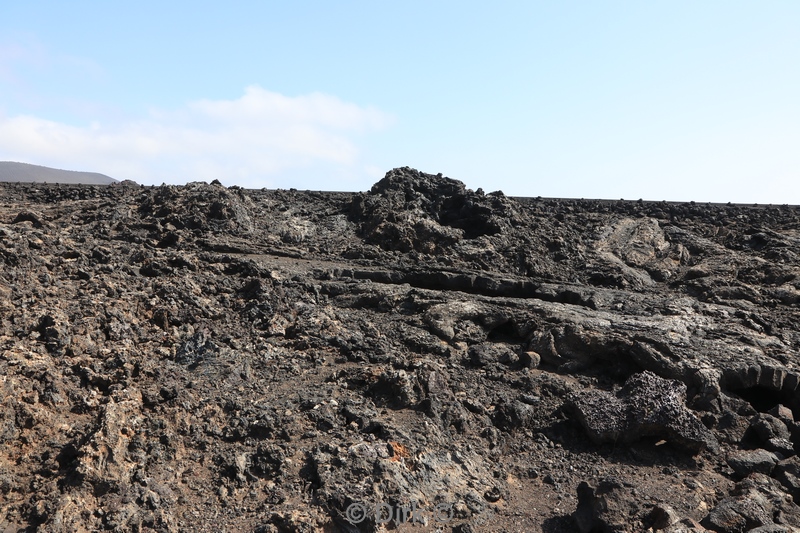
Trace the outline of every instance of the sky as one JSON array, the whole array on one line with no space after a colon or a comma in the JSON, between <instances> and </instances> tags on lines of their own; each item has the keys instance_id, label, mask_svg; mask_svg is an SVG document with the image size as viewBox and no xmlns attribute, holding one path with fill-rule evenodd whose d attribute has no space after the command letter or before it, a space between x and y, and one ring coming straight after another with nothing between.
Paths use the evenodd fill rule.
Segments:
<instances>
[{"instance_id":1,"label":"sky","mask_svg":"<svg viewBox=\"0 0 800 533\"><path fill-rule=\"evenodd\" d=\"M229 186L365 191L394 167L407 166L461 180L469 187L519 196L800 204L800 2L792 0L509 1L271 1L50 1L0 2L0 159L98 173L147 184L218 180Z\"/></svg>"}]
</instances>

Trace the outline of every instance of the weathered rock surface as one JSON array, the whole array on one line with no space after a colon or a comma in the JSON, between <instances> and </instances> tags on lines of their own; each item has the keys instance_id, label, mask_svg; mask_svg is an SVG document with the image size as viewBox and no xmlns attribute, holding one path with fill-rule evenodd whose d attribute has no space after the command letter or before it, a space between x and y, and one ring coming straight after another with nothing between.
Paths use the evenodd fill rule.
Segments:
<instances>
[{"instance_id":1,"label":"weathered rock surface","mask_svg":"<svg viewBox=\"0 0 800 533\"><path fill-rule=\"evenodd\" d=\"M720 448L714 436L685 405L686 387L682 382L664 379L648 371L632 375L615 395L599 390L579 391L571 402L579 420L592 440L598 443L630 443L645 437L663 437L694 452L707 448L715 452Z\"/></svg>"},{"instance_id":2,"label":"weathered rock surface","mask_svg":"<svg viewBox=\"0 0 800 533\"><path fill-rule=\"evenodd\" d=\"M415 531L412 515L438 531L518 531L552 533L580 531L795 531L799 526L800 469L797 457L800 374L800 209L792 207L512 198L470 190L455 180L403 168L394 170L365 194L254 190L199 183L178 187L17 185L0 184L0 531Z\"/></svg>"},{"instance_id":3,"label":"weathered rock surface","mask_svg":"<svg viewBox=\"0 0 800 533\"><path fill-rule=\"evenodd\" d=\"M741 451L731 454L727 460L728 465L733 469L735 473L741 477L745 477L752 473L756 472L764 474L771 474L779 460L775 454L763 449L749 451Z\"/></svg>"},{"instance_id":4,"label":"weathered rock surface","mask_svg":"<svg viewBox=\"0 0 800 533\"><path fill-rule=\"evenodd\" d=\"M775 480L763 474L756 473L737 484L730 496L722 499L703 520L703 525L713 531L724 533L751 531L796 531L800 526L800 509L788 495L784 494Z\"/></svg>"}]
</instances>

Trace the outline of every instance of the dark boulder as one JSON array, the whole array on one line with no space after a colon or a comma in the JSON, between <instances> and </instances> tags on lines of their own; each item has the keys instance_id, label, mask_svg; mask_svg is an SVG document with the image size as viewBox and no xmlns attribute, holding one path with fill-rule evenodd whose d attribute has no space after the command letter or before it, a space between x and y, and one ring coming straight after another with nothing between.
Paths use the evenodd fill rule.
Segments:
<instances>
[{"instance_id":1,"label":"dark boulder","mask_svg":"<svg viewBox=\"0 0 800 533\"><path fill-rule=\"evenodd\" d=\"M591 439L596 442L630 443L645 437L661 437L693 453L704 449L716 451L720 448L715 437L686 406L686 387L682 382L664 379L648 371L631 376L616 394L595 390L577 392L570 401L573 411Z\"/></svg>"}]
</instances>

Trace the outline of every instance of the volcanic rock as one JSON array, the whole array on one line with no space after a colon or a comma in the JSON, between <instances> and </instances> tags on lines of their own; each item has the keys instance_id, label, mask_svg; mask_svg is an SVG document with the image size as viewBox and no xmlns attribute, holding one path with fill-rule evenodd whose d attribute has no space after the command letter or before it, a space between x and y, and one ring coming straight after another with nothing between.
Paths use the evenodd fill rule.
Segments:
<instances>
[{"instance_id":1,"label":"volcanic rock","mask_svg":"<svg viewBox=\"0 0 800 533\"><path fill-rule=\"evenodd\" d=\"M717 452L719 447L715 437L685 406L686 388L684 384L674 380L666 380L648 371L630 377L621 389L614 395L598 390L580 391L571 401L578 418L592 440L598 443L611 442L629 443L645 437L663 437L692 451L706 448Z\"/></svg>"},{"instance_id":2,"label":"volcanic rock","mask_svg":"<svg viewBox=\"0 0 800 533\"><path fill-rule=\"evenodd\" d=\"M760 450L746 451L738 452L728 457L727 462L738 476L745 477L754 472L759 472L765 474L770 474L779 460L776 455L768 451Z\"/></svg>"},{"instance_id":3,"label":"volcanic rock","mask_svg":"<svg viewBox=\"0 0 800 533\"><path fill-rule=\"evenodd\" d=\"M797 207L521 198L470 190L457 180L404 167L392 170L367 193L338 193L245 189L196 182L183 186L0 184L0 531L331 531L412 531L418 526L445 532L704 531L790 531L800 526L797 446L800 378L800 211Z\"/></svg>"}]
</instances>

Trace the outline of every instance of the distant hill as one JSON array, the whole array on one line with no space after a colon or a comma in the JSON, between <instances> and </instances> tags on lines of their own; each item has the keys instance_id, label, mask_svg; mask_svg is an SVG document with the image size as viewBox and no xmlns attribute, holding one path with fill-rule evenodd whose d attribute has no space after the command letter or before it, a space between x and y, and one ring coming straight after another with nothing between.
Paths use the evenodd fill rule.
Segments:
<instances>
[{"instance_id":1,"label":"distant hill","mask_svg":"<svg viewBox=\"0 0 800 533\"><path fill-rule=\"evenodd\" d=\"M24 163L14 162L0 162L0 182L24 182L29 183L33 182L46 183L79 184L108 185L119 181L103 174L92 172L71 171Z\"/></svg>"}]
</instances>

